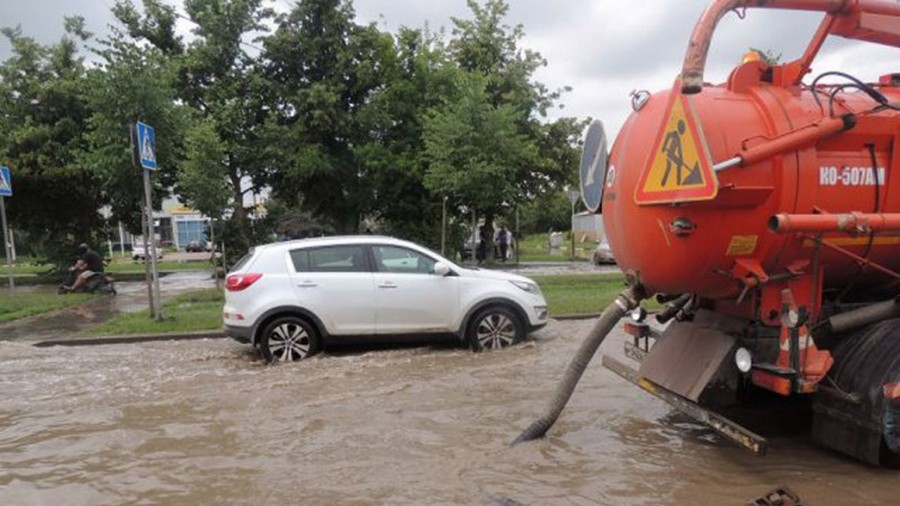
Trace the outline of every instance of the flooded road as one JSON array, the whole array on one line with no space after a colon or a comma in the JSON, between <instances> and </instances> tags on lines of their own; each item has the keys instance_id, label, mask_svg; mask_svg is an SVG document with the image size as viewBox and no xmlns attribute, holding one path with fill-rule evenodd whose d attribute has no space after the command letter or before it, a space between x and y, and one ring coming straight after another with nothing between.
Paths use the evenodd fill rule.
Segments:
<instances>
[{"instance_id":1,"label":"flooded road","mask_svg":"<svg viewBox=\"0 0 900 506\"><path fill-rule=\"evenodd\" d=\"M264 366L243 346L226 339L79 347L36 348L24 342L0 341L0 505L243 504L366 505L395 504L664 505L743 504L779 485L789 485L808 505L890 505L900 499L900 473L871 468L812 445L805 435L772 437L769 457L757 458L725 443L600 366L596 357L549 438L511 448L507 445L542 411L567 363L592 321L553 322L528 343L501 352L474 354L460 347L330 351L299 365ZM621 335L612 335L601 351L619 354Z\"/></svg>"}]
</instances>

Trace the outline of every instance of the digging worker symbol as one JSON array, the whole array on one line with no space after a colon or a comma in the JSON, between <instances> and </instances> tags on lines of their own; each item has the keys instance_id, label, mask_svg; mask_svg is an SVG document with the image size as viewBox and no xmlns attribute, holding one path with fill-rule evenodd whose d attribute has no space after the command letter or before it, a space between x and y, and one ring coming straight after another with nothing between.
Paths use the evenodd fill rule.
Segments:
<instances>
[{"instance_id":1,"label":"digging worker symbol","mask_svg":"<svg viewBox=\"0 0 900 506\"><path fill-rule=\"evenodd\" d=\"M693 168L688 167L684 159L682 145L682 137L685 132L685 124L683 120L679 120L676 129L667 133L662 146L662 151L666 156L666 168L661 183L661 187L666 187L671 171L674 167L676 172L675 181L676 186L699 184L703 183L699 165L699 161L695 161ZM689 171L685 178L683 172L683 168Z\"/></svg>"}]
</instances>

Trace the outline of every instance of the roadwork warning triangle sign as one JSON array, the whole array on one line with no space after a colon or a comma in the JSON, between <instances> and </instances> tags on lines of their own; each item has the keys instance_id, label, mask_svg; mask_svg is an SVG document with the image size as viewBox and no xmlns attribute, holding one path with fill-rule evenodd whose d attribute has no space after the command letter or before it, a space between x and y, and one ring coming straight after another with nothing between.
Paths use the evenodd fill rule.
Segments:
<instances>
[{"instance_id":1,"label":"roadwork warning triangle sign","mask_svg":"<svg viewBox=\"0 0 900 506\"><path fill-rule=\"evenodd\" d=\"M689 98L680 92L680 87L677 82L671 93L668 108L665 116L666 120L662 127L636 190L634 198L637 204L657 204L709 200L715 198L718 188L708 150Z\"/></svg>"}]
</instances>

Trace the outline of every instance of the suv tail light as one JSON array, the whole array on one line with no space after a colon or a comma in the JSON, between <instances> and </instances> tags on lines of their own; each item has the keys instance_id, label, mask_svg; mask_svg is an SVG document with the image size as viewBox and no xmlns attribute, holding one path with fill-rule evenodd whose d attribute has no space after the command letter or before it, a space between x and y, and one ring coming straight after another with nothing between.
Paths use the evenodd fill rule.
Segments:
<instances>
[{"instance_id":1,"label":"suv tail light","mask_svg":"<svg viewBox=\"0 0 900 506\"><path fill-rule=\"evenodd\" d=\"M246 274L237 274L231 275L226 278L225 287L227 291L241 291L245 289L262 277L262 273L250 273Z\"/></svg>"}]
</instances>

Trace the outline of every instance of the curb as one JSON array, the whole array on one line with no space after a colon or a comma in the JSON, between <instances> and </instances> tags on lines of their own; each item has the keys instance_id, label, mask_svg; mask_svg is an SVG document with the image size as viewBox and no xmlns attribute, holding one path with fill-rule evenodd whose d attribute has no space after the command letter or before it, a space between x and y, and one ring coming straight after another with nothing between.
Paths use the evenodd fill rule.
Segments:
<instances>
[{"instance_id":1,"label":"curb","mask_svg":"<svg viewBox=\"0 0 900 506\"><path fill-rule=\"evenodd\" d=\"M203 331L184 333L146 334L109 336L89 337L80 338L74 337L55 340L50 340L37 342L32 346L39 347L66 346L79 346L135 343L161 341L182 340L190 340L220 338L228 337L220 330L214 331Z\"/></svg>"},{"instance_id":2,"label":"curb","mask_svg":"<svg viewBox=\"0 0 900 506\"><path fill-rule=\"evenodd\" d=\"M602 313L587 313L585 314L573 314L567 315L551 316L553 319L562 321L569 320L578 320L598 318Z\"/></svg>"},{"instance_id":3,"label":"curb","mask_svg":"<svg viewBox=\"0 0 900 506\"><path fill-rule=\"evenodd\" d=\"M36 347L71 346L83 346L136 343L162 341L179 340L218 339L227 337L222 330L210 330L185 333L143 334L88 337L75 337L52 340L40 341L32 345ZM601 313L587 313L585 314L576 314L553 316L551 318L560 321L571 320L581 320L598 318Z\"/></svg>"}]
</instances>

